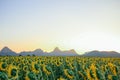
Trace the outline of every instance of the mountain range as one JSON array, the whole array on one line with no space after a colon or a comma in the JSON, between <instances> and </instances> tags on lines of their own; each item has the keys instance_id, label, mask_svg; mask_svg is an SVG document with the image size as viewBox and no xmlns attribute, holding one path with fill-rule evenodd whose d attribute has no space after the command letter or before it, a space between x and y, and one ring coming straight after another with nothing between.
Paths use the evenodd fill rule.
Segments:
<instances>
[{"instance_id":1,"label":"mountain range","mask_svg":"<svg viewBox=\"0 0 120 80\"><path fill-rule=\"evenodd\" d=\"M18 55L25 56L29 55L32 56L32 55L39 56L78 56L79 55L74 49L63 51L62 51L57 47L51 52L47 53L49 52L44 52L43 50L39 49L37 49L33 51L25 51L18 53L16 53L7 47L4 47L0 52L0 56L20 56Z\"/></svg>"},{"instance_id":2,"label":"mountain range","mask_svg":"<svg viewBox=\"0 0 120 80\"><path fill-rule=\"evenodd\" d=\"M120 53L113 51L100 51L94 50L96 51L85 52L87 53L83 54L83 56L89 56L94 57L92 56L101 57L120 57Z\"/></svg>"},{"instance_id":3,"label":"mountain range","mask_svg":"<svg viewBox=\"0 0 120 80\"><path fill-rule=\"evenodd\" d=\"M39 56L85 56L89 57L87 56L91 57L95 57L93 56L98 57L120 57L120 53L113 51L96 51L98 50L86 52L84 54L80 55L73 49L69 50L62 51L57 47L51 52L44 52L43 50L39 49L37 49L33 51L23 51L19 53L17 53L13 51L7 47L4 47L0 52L0 56L29 56L27 55L32 56L32 55Z\"/></svg>"}]
</instances>

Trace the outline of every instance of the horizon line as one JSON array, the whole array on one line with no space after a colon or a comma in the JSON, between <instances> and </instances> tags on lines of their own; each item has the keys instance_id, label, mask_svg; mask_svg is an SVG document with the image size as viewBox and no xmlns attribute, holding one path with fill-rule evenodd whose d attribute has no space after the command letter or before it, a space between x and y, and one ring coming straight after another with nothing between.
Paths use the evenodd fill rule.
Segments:
<instances>
[{"instance_id":1,"label":"horizon line","mask_svg":"<svg viewBox=\"0 0 120 80\"><path fill-rule=\"evenodd\" d=\"M71 49L61 50L60 47L54 47L54 49L51 51L46 51L40 48L37 48L33 50L23 50L18 52L14 50L7 46L4 46L4 47L0 49L0 53L2 49L7 48L11 50L16 53L26 52L30 52L34 51L38 49L42 50L43 52L47 52L48 53L54 51L55 49L56 48L57 48L61 51L68 51L73 50L78 54L82 54L77 52L75 49ZM93 51L104 52L115 52L120 53L120 52L113 50L87 50L89 51L84 51L86 52L82 53L83 55L84 53Z\"/></svg>"}]
</instances>

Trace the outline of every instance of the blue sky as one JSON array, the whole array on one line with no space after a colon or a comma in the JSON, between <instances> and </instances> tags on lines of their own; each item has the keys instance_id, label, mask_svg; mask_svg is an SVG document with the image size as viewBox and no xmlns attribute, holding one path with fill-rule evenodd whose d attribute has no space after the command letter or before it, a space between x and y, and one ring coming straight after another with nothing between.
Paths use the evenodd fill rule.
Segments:
<instances>
[{"instance_id":1,"label":"blue sky","mask_svg":"<svg viewBox=\"0 0 120 80\"><path fill-rule=\"evenodd\" d=\"M54 47L58 46L59 47L63 50L68 49L73 49L77 50L78 53L83 52L91 50L114 50L120 52L119 48L120 46L120 5L120 1L118 0L68 0L19 0L1 0L0 3L0 41L1 43L0 48L7 46L18 52L24 50L32 50L37 48L41 48L46 51L51 51Z\"/></svg>"}]
</instances>

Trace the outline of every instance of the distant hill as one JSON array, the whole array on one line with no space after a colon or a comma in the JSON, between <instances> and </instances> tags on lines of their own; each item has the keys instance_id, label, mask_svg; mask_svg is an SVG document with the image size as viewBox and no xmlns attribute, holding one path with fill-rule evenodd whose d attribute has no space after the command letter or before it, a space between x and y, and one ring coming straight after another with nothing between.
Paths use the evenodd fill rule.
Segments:
<instances>
[{"instance_id":1,"label":"distant hill","mask_svg":"<svg viewBox=\"0 0 120 80\"><path fill-rule=\"evenodd\" d=\"M33 51L25 51L18 54L24 56L30 55L30 56L34 55L39 56L43 56L47 53L42 51L44 50L38 49L37 49Z\"/></svg>"},{"instance_id":2,"label":"distant hill","mask_svg":"<svg viewBox=\"0 0 120 80\"><path fill-rule=\"evenodd\" d=\"M104 57L120 57L120 53L113 51L92 51L88 52L86 52L86 53L82 55L84 56L91 56Z\"/></svg>"},{"instance_id":3,"label":"distant hill","mask_svg":"<svg viewBox=\"0 0 120 80\"><path fill-rule=\"evenodd\" d=\"M43 50L39 49L37 49L33 51L25 51L18 53L17 53L13 51L7 47L4 47L0 52L0 56L16 56L20 55L25 56L29 55L32 56L32 55L39 56L84 56L99 57L120 57L120 53L113 51L96 51L98 50L94 51L86 52L85 54L81 55L78 54L74 49L68 50L63 51L61 50L57 47L51 52L47 53L49 52L44 52Z\"/></svg>"},{"instance_id":4,"label":"distant hill","mask_svg":"<svg viewBox=\"0 0 120 80\"><path fill-rule=\"evenodd\" d=\"M57 46L52 52L48 53L48 55L53 56L78 56L78 52L77 54L76 51L72 49L73 50L61 51Z\"/></svg>"},{"instance_id":5,"label":"distant hill","mask_svg":"<svg viewBox=\"0 0 120 80\"><path fill-rule=\"evenodd\" d=\"M17 54L13 51L7 47L4 47L0 52L0 56L17 56Z\"/></svg>"},{"instance_id":6,"label":"distant hill","mask_svg":"<svg viewBox=\"0 0 120 80\"><path fill-rule=\"evenodd\" d=\"M31 55L40 56L78 56L78 55L75 50L71 49L73 50L63 51L61 51L57 46L52 52L48 53L43 51L44 50L38 49L37 49L33 51L25 51L18 53L18 54L11 50L7 47L4 47L0 52L0 56L19 56L17 55L26 56L28 55L33 56Z\"/></svg>"}]
</instances>

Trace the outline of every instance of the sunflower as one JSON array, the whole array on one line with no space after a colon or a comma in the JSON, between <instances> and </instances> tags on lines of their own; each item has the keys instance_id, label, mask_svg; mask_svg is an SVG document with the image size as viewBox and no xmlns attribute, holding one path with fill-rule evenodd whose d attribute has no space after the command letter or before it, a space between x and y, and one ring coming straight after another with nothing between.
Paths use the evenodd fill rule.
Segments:
<instances>
[{"instance_id":1,"label":"sunflower","mask_svg":"<svg viewBox=\"0 0 120 80\"><path fill-rule=\"evenodd\" d=\"M7 66L8 66L6 62L1 62L0 65L0 70L5 71L7 70Z\"/></svg>"},{"instance_id":2,"label":"sunflower","mask_svg":"<svg viewBox=\"0 0 120 80\"><path fill-rule=\"evenodd\" d=\"M86 71L87 77L88 79L92 79L91 76L91 75L94 76L94 74L90 74L90 70L88 68Z\"/></svg>"},{"instance_id":3,"label":"sunflower","mask_svg":"<svg viewBox=\"0 0 120 80\"><path fill-rule=\"evenodd\" d=\"M97 80L99 79L97 79L96 70L97 69L95 65L95 64L91 64L90 69L91 77L93 77Z\"/></svg>"},{"instance_id":4,"label":"sunflower","mask_svg":"<svg viewBox=\"0 0 120 80\"><path fill-rule=\"evenodd\" d=\"M60 78L56 79L59 80L67 80L65 79L64 79L61 75Z\"/></svg>"},{"instance_id":5,"label":"sunflower","mask_svg":"<svg viewBox=\"0 0 120 80\"><path fill-rule=\"evenodd\" d=\"M56 66L60 66L62 63L59 61L57 61L55 62Z\"/></svg>"},{"instance_id":6,"label":"sunflower","mask_svg":"<svg viewBox=\"0 0 120 80\"><path fill-rule=\"evenodd\" d=\"M35 62L32 62L31 67L32 71L36 70L35 69L34 64L35 66Z\"/></svg>"},{"instance_id":7,"label":"sunflower","mask_svg":"<svg viewBox=\"0 0 120 80\"><path fill-rule=\"evenodd\" d=\"M73 79L74 77L74 72L71 70L65 69L64 72L67 78L68 77L69 79Z\"/></svg>"},{"instance_id":8,"label":"sunflower","mask_svg":"<svg viewBox=\"0 0 120 80\"><path fill-rule=\"evenodd\" d=\"M25 78L25 80L37 80L37 78L34 72L29 72Z\"/></svg>"},{"instance_id":9,"label":"sunflower","mask_svg":"<svg viewBox=\"0 0 120 80\"><path fill-rule=\"evenodd\" d=\"M116 72L116 66L114 64L110 63L108 63L108 66L113 74L114 75L118 74Z\"/></svg>"},{"instance_id":10,"label":"sunflower","mask_svg":"<svg viewBox=\"0 0 120 80\"><path fill-rule=\"evenodd\" d=\"M73 64L69 64L70 68L73 70L74 69L74 65Z\"/></svg>"},{"instance_id":11,"label":"sunflower","mask_svg":"<svg viewBox=\"0 0 120 80\"><path fill-rule=\"evenodd\" d=\"M43 71L48 75L50 75L51 74L51 70L49 66L45 65L43 67Z\"/></svg>"},{"instance_id":12,"label":"sunflower","mask_svg":"<svg viewBox=\"0 0 120 80\"><path fill-rule=\"evenodd\" d=\"M29 80L31 79L27 76L25 76L25 80Z\"/></svg>"},{"instance_id":13,"label":"sunflower","mask_svg":"<svg viewBox=\"0 0 120 80\"><path fill-rule=\"evenodd\" d=\"M28 66L25 65L23 68L23 71L27 72L28 70Z\"/></svg>"},{"instance_id":14,"label":"sunflower","mask_svg":"<svg viewBox=\"0 0 120 80\"><path fill-rule=\"evenodd\" d=\"M112 75L108 75L108 80L112 80Z\"/></svg>"},{"instance_id":15,"label":"sunflower","mask_svg":"<svg viewBox=\"0 0 120 80\"><path fill-rule=\"evenodd\" d=\"M39 72L39 65L34 62L32 62L32 68L31 68L33 72L38 74Z\"/></svg>"},{"instance_id":16,"label":"sunflower","mask_svg":"<svg viewBox=\"0 0 120 80\"><path fill-rule=\"evenodd\" d=\"M35 64L34 67L35 68L34 71L36 74L40 73L40 66L37 64Z\"/></svg>"},{"instance_id":17,"label":"sunflower","mask_svg":"<svg viewBox=\"0 0 120 80\"><path fill-rule=\"evenodd\" d=\"M18 76L18 71L16 66L10 65L8 67L8 76L11 77L17 78Z\"/></svg>"}]
</instances>

